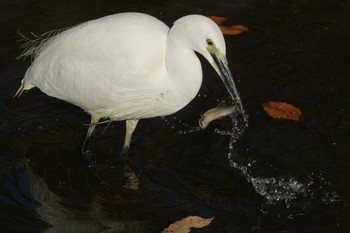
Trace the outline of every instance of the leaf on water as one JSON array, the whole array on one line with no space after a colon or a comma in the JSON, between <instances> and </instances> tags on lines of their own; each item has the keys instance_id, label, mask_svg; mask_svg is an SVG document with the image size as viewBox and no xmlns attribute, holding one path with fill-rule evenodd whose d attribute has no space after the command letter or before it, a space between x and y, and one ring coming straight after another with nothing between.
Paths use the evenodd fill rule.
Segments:
<instances>
[{"instance_id":1,"label":"leaf on water","mask_svg":"<svg viewBox=\"0 0 350 233\"><path fill-rule=\"evenodd\" d=\"M212 218L204 218L197 216L189 216L185 218L175 222L169 225L169 227L168 227L161 232L164 233L187 233L191 231L191 228L202 228L210 224L214 217Z\"/></svg>"},{"instance_id":2,"label":"leaf on water","mask_svg":"<svg viewBox=\"0 0 350 233\"><path fill-rule=\"evenodd\" d=\"M297 108L292 105L285 102L267 102L262 105L267 114L273 118L284 119L299 121L302 111L298 108Z\"/></svg>"},{"instance_id":3,"label":"leaf on water","mask_svg":"<svg viewBox=\"0 0 350 233\"><path fill-rule=\"evenodd\" d=\"M209 16L209 18L213 20L216 24L218 24L220 29L224 35L237 35L243 32L249 31L250 30L246 27L242 25L223 26L221 24L229 18L217 16Z\"/></svg>"},{"instance_id":4,"label":"leaf on water","mask_svg":"<svg viewBox=\"0 0 350 233\"><path fill-rule=\"evenodd\" d=\"M243 32L249 31L250 30L246 27L242 25L234 25L232 26L219 26L219 27L224 35L237 35L242 33Z\"/></svg>"},{"instance_id":5,"label":"leaf on water","mask_svg":"<svg viewBox=\"0 0 350 233\"><path fill-rule=\"evenodd\" d=\"M222 23L228 19L227 17L215 16L209 16L210 19L214 21L217 25L221 25L221 23Z\"/></svg>"}]
</instances>

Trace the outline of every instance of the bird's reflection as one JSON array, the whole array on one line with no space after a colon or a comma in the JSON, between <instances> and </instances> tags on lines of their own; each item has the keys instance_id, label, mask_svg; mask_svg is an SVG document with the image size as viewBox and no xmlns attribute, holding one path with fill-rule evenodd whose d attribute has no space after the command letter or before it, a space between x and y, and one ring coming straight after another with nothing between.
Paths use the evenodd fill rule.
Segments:
<instances>
[{"instance_id":1,"label":"bird's reflection","mask_svg":"<svg viewBox=\"0 0 350 233\"><path fill-rule=\"evenodd\" d=\"M37 211L41 219L51 225L43 232L47 233L60 232L88 233L93 232L113 233L111 232L151 232L151 227L148 221L141 218L130 219L125 214L127 208L137 208L139 194L135 191L131 193L126 190L130 187L125 188L125 179L118 179L104 180L100 179L99 174L102 167L98 168L93 172L82 169L74 169L68 166L49 166L43 169L42 165L35 165L31 160L23 162L28 174L32 192L32 196L40 205ZM129 165L128 172L135 176ZM60 172L55 169L64 167ZM113 176L118 177L118 170ZM141 214L134 212L136 216ZM85 186L84 190L80 189ZM51 163L48 159L47 162Z\"/></svg>"}]
</instances>

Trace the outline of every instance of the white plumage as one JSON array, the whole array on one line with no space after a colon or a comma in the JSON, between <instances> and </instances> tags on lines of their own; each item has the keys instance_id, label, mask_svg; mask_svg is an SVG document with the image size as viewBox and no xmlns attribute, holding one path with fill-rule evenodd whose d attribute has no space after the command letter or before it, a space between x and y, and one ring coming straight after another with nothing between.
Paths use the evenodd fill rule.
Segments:
<instances>
[{"instance_id":1,"label":"white plumage","mask_svg":"<svg viewBox=\"0 0 350 233\"><path fill-rule=\"evenodd\" d=\"M113 121L125 120L133 122L132 127L128 127L124 149L129 147L131 135L139 119L172 114L186 106L197 94L202 82L202 71L200 62L194 51L203 55L213 66L223 80L231 95L236 101L242 114L245 114L233 82L225 57L225 42L222 34L216 24L207 17L196 15L185 16L176 21L171 29L162 22L149 15L137 13L121 13L86 22L59 33L43 43L31 52L35 55L33 63L27 71L18 94L22 91L37 87L46 94L71 103L82 108L92 116L92 122L84 145L83 152L88 152L88 142L96 123L102 118L108 118Z\"/></svg>"}]
</instances>

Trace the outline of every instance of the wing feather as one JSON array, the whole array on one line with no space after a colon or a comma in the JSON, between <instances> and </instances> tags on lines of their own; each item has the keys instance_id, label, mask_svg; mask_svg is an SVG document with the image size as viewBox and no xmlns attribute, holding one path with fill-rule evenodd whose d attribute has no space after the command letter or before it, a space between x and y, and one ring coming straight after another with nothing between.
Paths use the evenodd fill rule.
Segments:
<instances>
[{"instance_id":1,"label":"wing feather","mask_svg":"<svg viewBox=\"0 0 350 233\"><path fill-rule=\"evenodd\" d=\"M51 96L67 101L101 117L109 117L115 119L132 119L150 117L169 112L162 104L159 91L167 87L160 87L162 78L166 78L165 57L165 49L166 39L169 28L160 21L150 16L135 14L118 14L81 24L67 30L50 32L32 39L23 37L27 42L23 45L24 51L20 57L32 56L34 60L24 79L26 85L38 86L43 92Z\"/></svg>"}]
</instances>

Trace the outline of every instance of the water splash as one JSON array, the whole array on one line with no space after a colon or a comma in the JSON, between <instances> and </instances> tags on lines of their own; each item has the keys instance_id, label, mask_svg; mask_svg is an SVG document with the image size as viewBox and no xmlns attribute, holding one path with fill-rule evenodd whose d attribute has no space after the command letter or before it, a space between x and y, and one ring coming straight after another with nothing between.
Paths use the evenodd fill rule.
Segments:
<instances>
[{"instance_id":1,"label":"water splash","mask_svg":"<svg viewBox=\"0 0 350 233\"><path fill-rule=\"evenodd\" d=\"M276 202L284 202L286 205L288 207L292 201L296 199L299 195L304 193L306 189L305 185L292 177L269 177L265 178L261 177L253 177L251 174L251 168L254 161L250 162L246 165L240 165L234 160L232 152L229 152L228 157L229 163L230 161L230 166L236 168L240 170L247 181L251 183L255 191L266 199L267 203L272 204ZM230 149L233 148L232 140L230 144Z\"/></svg>"},{"instance_id":2,"label":"water splash","mask_svg":"<svg viewBox=\"0 0 350 233\"><path fill-rule=\"evenodd\" d=\"M260 194L261 196L265 197L268 203L278 202L279 201L283 201L286 205L287 208L293 200L297 199L297 195L304 193L305 189L305 186L292 177L286 178L280 177L282 178L276 178L272 177L270 178L266 178L256 177L258 178L251 177L250 180L256 192Z\"/></svg>"},{"instance_id":3,"label":"water splash","mask_svg":"<svg viewBox=\"0 0 350 233\"><path fill-rule=\"evenodd\" d=\"M194 125L187 123L180 119L176 116L170 116L166 117L161 117L166 126L171 128L172 129L176 129L179 133L184 135L194 133L196 133L202 130L204 130L199 127L199 125ZM230 138L236 138L236 140L242 135L243 135L244 130L248 125L247 118L248 120L248 115L244 113L241 117L238 113L235 114L231 116L230 116L232 120L234 127L231 131L224 131L219 129L215 129L215 132L222 135L227 135L232 137ZM234 105L234 102L229 98L232 98L228 96L228 100L226 100L214 99L217 104L224 102L228 104L229 105ZM205 100L210 102L213 100L208 100L209 96L205 94L198 94L196 98ZM198 119L200 119L200 116L198 116Z\"/></svg>"},{"instance_id":4,"label":"water splash","mask_svg":"<svg viewBox=\"0 0 350 233\"><path fill-rule=\"evenodd\" d=\"M164 117L161 117L165 124L166 125L172 129L177 129L179 133L184 135L194 133L201 131L202 130L198 127L200 126L194 126L177 119L177 117L168 118Z\"/></svg>"},{"instance_id":5,"label":"water splash","mask_svg":"<svg viewBox=\"0 0 350 233\"><path fill-rule=\"evenodd\" d=\"M231 117L232 123L232 129L226 130L217 128L213 129L215 133L230 138L228 149L228 160L231 167L238 169L258 194L265 198L266 202L261 207L260 211L264 214L274 212L273 207L284 208L287 217L291 219L297 216L304 215L304 213L321 203L326 205L338 202L345 202L334 189L332 183L323 177L322 174L311 173L305 180L300 181L290 175L274 177L257 177L252 174L254 169L253 164L257 161L253 160L244 162L236 162L241 160L234 155L234 146L239 138L242 136L248 124L238 117L236 116ZM182 134L186 134L195 133L201 130L198 126L194 126L186 123L176 117L168 118L164 117L163 119L164 123Z\"/></svg>"},{"instance_id":6,"label":"water splash","mask_svg":"<svg viewBox=\"0 0 350 233\"><path fill-rule=\"evenodd\" d=\"M255 177L252 175L253 165L256 161L255 160L246 162L246 164L239 164L236 159L233 153L233 146L236 141L236 138L231 138L229 145L229 149L228 158L230 166L239 170L249 183L251 183L256 193L265 198L266 202L261 207L260 212L266 214L271 213L273 207L278 205L279 207L284 206L284 209L289 209L289 213L287 210L287 217L291 219L297 216L304 215L304 213L312 209L319 204L328 205L334 203L345 202L335 190L331 182L325 178L324 178L322 174L312 173L307 177L307 181L301 182L291 176L269 177Z\"/></svg>"}]
</instances>

